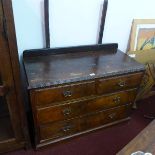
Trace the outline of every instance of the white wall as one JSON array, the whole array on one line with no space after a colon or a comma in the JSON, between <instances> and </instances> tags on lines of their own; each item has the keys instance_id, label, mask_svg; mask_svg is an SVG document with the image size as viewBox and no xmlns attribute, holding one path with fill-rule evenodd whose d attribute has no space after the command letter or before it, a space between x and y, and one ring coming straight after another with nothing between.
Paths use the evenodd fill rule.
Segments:
<instances>
[{"instance_id":1,"label":"white wall","mask_svg":"<svg viewBox=\"0 0 155 155\"><path fill-rule=\"evenodd\" d=\"M95 44L97 41L98 32L101 13L101 7L103 3L103 0L50 0L50 15L51 47L55 47L72 46L80 45ZM108 43L117 42L121 50L125 51L127 46L131 27L132 20L135 18L155 18L155 12L154 8L155 2L154 0L109 0L109 4L108 8L103 41L103 43ZM44 39L43 4L43 0L12 0L13 4L13 9L14 13L15 23L19 53L21 54L25 49L42 48L44 47Z\"/></svg>"}]
</instances>

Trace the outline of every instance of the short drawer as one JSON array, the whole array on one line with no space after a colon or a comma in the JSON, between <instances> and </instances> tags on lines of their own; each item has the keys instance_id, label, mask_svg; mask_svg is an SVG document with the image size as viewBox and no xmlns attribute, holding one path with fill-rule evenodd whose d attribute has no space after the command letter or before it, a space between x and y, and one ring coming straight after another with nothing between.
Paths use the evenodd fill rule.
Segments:
<instances>
[{"instance_id":1,"label":"short drawer","mask_svg":"<svg viewBox=\"0 0 155 155\"><path fill-rule=\"evenodd\" d=\"M37 117L39 124L40 124L57 121L59 120L63 120L79 116L80 115L85 115L89 113L91 113L95 111L99 111L110 108L127 104L133 102L135 98L137 93L137 89L133 89L135 90L129 90L122 92L117 93L105 96L103 96L87 100L83 100L78 102L73 102L71 103L54 106L52 106L44 108L38 108L37 111Z\"/></svg>"},{"instance_id":2,"label":"short drawer","mask_svg":"<svg viewBox=\"0 0 155 155\"><path fill-rule=\"evenodd\" d=\"M59 122L53 123L46 125L40 126L40 134L41 140L51 139L55 139L64 137L85 131L102 126L105 124L109 123L126 118L129 116L131 109L131 105L125 105L127 106L123 106L116 108L111 109L104 111L102 111L98 113L94 113L94 114L88 116L70 120L66 121Z\"/></svg>"},{"instance_id":3,"label":"short drawer","mask_svg":"<svg viewBox=\"0 0 155 155\"><path fill-rule=\"evenodd\" d=\"M116 77L105 79L99 79L97 82L97 93L100 94L108 93L116 91L128 89L133 88L135 88L139 86L141 82L143 76L143 72L139 72L141 73L130 74L123 76Z\"/></svg>"},{"instance_id":4,"label":"short drawer","mask_svg":"<svg viewBox=\"0 0 155 155\"><path fill-rule=\"evenodd\" d=\"M86 82L74 84L62 86L47 89L43 89L37 90L35 92L35 99L36 105L43 105L50 104L55 102L59 102L69 100L75 99L87 96L91 96L91 95L95 94L95 82L93 81L89 81L91 82Z\"/></svg>"}]
</instances>

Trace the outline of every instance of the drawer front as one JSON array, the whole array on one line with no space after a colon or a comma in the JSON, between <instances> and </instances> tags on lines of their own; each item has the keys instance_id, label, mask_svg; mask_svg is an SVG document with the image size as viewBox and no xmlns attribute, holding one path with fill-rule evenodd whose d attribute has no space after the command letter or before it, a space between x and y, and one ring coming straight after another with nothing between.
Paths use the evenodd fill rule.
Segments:
<instances>
[{"instance_id":1,"label":"drawer front","mask_svg":"<svg viewBox=\"0 0 155 155\"><path fill-rule=\"evenodd\" d=\"M63 120L79 116L80 115L85 115L92 112L96 111L100 111L106 109L131 103L133 102L135 98L137 93L137 89L133 89L135 90L130 90L113 94L112 95L99 97L93 99L76 102L60 105L37 109L37 116L39 124L40 124L57 121L59 120Z\"/></svg>"},{"instance_id":2,"label":"drawer front","mask_svg":"<svg viewBox=\"0 0 155 155\"><path fill-rule=\"evenodd\" d=\"M139 72L141 73L137 73L124 76L121 76L113 78L103 79L99 79L97 83L97 93L100 94L108 93L116 91L128 89L133 88L137 88L140 84L143 76L143 72Z\"/></svg>"},{"instance_id":3,"label":"drawer front","mask_svg":"<svg viewBox=\"0 0 155 155\"><path fill-rule=\"evenodd\" d=\"M85 131L102 126L103 125L109 123L126 118L129 116L131 108L131 105L125 105L127 106L123 106L116 108L111 109L104 111L102 111L98 113L95 113L91 115L84 117L70 120L61 122L52 123L48 125L46 125L40 126L40 136L41 140L52 139L60 138L63 137L71 135Z\"/></svg>"},{"instance_id":4,"label":"drawer front","mask_svg":"<svg viewBox=\"0 0 155 155\"><path fill-rule=\"evenodd\" d=\"M91 96L91 95L95 94L95 82L93 81L89 82L87 82L75 84L63 86L61 87L57 87L49 89L45 89L37 90L35 92L35 100L37 105L43 105L50 104L55 102L59 102L69 100L75 99L87 96Z\"/></svg>"}]
</instances>

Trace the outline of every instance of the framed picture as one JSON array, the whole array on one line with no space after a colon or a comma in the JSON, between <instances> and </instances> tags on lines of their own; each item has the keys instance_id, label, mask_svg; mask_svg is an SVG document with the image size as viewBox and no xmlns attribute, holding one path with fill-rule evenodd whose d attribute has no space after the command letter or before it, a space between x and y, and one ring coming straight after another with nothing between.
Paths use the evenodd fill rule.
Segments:
<instances>
[{"instance_id":1,"label":"framed picture","mask_svg":"<svg viewBox=\"0 0 155 155\"><path fill-rule=\"evenodd\" d=\"M131 34L130 36L129 51L146 50L150 49L155 48L155 19L134 19L132 25Z\"/></svg>"}]
</instances>

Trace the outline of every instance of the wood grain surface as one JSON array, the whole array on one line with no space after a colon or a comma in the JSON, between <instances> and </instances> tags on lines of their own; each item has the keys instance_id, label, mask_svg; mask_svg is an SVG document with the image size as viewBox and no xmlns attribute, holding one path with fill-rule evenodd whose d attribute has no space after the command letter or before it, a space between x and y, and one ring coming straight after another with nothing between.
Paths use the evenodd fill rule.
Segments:
<instances>
[{"instance_id":1,"label":"wood grain surface","mask_svg":"<svg viewBox=\"0 0 155 155\"><path fill-rule=\"evenodd\" d=\"M141 151L146 153L147 152L152 153L152 155L154 155L155 153L155 120L153 121L144 129L128 144L118 153L116 154L119 155L129 155L134 152Z\"/></svg>"},{"instance_id":2,"label":"wood grain surface","mask_svg":"<svg viewBox=\"0 0 155 155\"><path fill-rule=\"evenodd\" d=\"M116 49L110 48L108 44L109 49L107 49L102 45L98 46L92 46L92 50L85 52L81 52L87 49L79 47L71 48L73 52L66 52L70 50L70 48L61 51L61 49L53 49L53 52L62 52L62 54L52 54L52 49L49 50L49 54L48 52L43 50L27 51L24 55L24 64L26 72L28 84L28 89L47 87L55 85L87 80L104 77L121 75L138 71L144 71L144 65L139 64L134 60L122 52ZM91 46L87 48L91 50ZM78 49L80 52L76 52ZM94 52L93 50L94 47ZM96 51L95 48L96 47Z\"/></svg>"}]
</instances>

